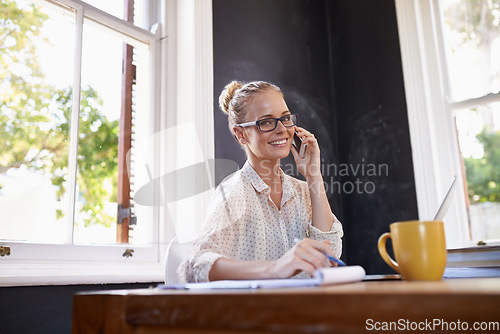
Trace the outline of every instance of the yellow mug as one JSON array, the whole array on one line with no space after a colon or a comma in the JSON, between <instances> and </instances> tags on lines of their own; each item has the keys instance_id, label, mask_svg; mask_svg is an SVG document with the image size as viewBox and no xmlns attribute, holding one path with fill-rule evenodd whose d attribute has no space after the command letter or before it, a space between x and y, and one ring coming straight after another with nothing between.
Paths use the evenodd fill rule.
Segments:
<instances>
[{"instance_id":1,"label":"yellow mug","mask_svg":"<svg viewBox=\"0 0 500 334\"><path fill-rule=\"evenodd\" d=\"M381 235L378 241L378 249L381 256L388 265L400 274L407 280L440 280L444 272L447 259L447 253L445 240L444 225L442 221L405 221L390 224L390 233L385 233ZM386 249L386 241L391 237L394 253L396 260L391 258Z\"/></svg>"}]
</instances>

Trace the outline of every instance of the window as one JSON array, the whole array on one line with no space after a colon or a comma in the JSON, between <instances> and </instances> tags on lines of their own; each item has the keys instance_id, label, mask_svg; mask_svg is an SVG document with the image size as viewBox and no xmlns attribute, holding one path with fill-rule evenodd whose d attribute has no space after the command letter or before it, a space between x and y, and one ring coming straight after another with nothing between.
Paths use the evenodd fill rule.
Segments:
<instances>
[{"instance_id":1,"label":"window","mask_svg":"<svg viewBox=\"0 0 500 334\"><path fill-rule=\"evenodd\" d=\"M500 101L500 2L487 0L468 1L460 0L446 0L441 3L444 27L444 37L450 84L450 107L455 117L459 144L466 178L467 190L466 194L469 223L470 241L480 245L500 241Z\"/></svg>"},{"instance_id":2,"label":"window","mask_svg":"<svg viewBox=\"0 0 500 334\"><path fill-rule=\"evenodd\" d=\"M145 1L115 0L108 0L104 1L98 0L84 0L84 2L100 10L116 17L120 19L124 19L131 22L138 27L145 27L144 22L144 6L146 3ZM126 10L128 15L123 15ZM132 12L130 9L133 9L133 14Z\"/></svg>"},{"instance_id":3,"label":"window","mask_svg":"<svg viewBox=\"0 0 500 334\"><path fill-rule=\"evenodd\" d=\"M66 137L68 125L62 107L55 111L53 107L55 91L46 85L41 73L36 67L39 63L38 58L41 53L60 55L60 59L74 59L75 11L68 11L67 20L57 8L52 8L52 15L36 10L31 2L7 2L7 11L2 11L2 39L3 43L2 58L2 96L1 101L2 133L0 137L2 141L0 185L1 239L34 242L46 239L49 242L62 242L68 233L68 226L59 226L56 215L67 216L67 206L57 206L56 195L51 179L59 178L58 182L63 189L63 182L67 175L67 153L69 149L69 141ZM66 45L59 43L48 50L41 46L37 49L37 41L43 41L40 30L44 24L48 26L55 25L59 20L62 30L73 34ZM50 76L46 80L59 81L61 86L71 87L73 68L71 62L59 62L60 77ZM44 168L50 162L53 171L51 176L42 176ZM30 168L41 172L30 172ZM50 73L57 73L54 68ZM47 42L44 46L51 48Z\"/></svg>"},{"instance_id":4,"label":"window","mask_svg":"<svg viewBox=\"0 0 500 334\"><path fill-rule=\"evenodd\" d=\"M214 157L213 114L212 15L210 1L195 1L135 0L133 24L119 18L120 14L110 10L109 6L123 1L35 0L12 1L0 0L3 6L0 16L0 34L29 35L17 58L7 47L17 48L15 41L8 36L0 47L1 66L8 63L10 67L0 67L0 147L4 147L6 136L13 134L30 142L0 152L0 202L10 196L19 195L0 210L0 285L77 284L137 282L154 282L164 280L163 263L167 249L174 240L179 243L190 241L203 221L211 191L186 198L182 180L173 186L162 182L165 177L184 167L208 162ZM117 218L120 171L131 186L132 197L128 197L127 185L121 194L135 205L131 211L138 221L129 235L117 240ZM21 12L11 8L20 4L27 12L26 17L43 16L43 22L56 32L43 42L42 28L31 32L19 30L11 20ZM27 154L42 161L9 170L20 169L16 185L6 184L13 178L5 173L6 160L14 152ZM4 102L14 89L23 89L32 84L25 95L19 95L10 102L24 103L20 120L10 109L12 105ZM120 144L123 114L130 116L130 135L121 141L130 143L132 152ZM126 81L121 71L123 53L129 58L130 75ZM22 208L15 211L16 218L3 220L8 215L2 210L23 202ZM36 64L34 59L44 52L54 61ZM6 236L6 229L24 224L22 231ZM45 149L31 150L25 148L37 147L34 143L46 145ZM63 186L54 190L53 179ZM124 157L121 170L117 156ZM95 222L107 221L110 228ZM95 196L107 198L101 202L95 200ZM46 76L31 80L42 72ZM61 167L54 172L52 168L56 164ZM126 154L116 153L121 147ZM122 214L129 218L129 209ZM196 184L196 175L190 182Z\"/></svg>"},{"instance_id":5,"label":"window","mask_svg":"<svg viewBox=\"0 0 500 334\"><path fill-rule=\"evenodd\" d=\"M129 180L135 176L135 169L125 163L127 154L133 153L131 137L137 135L147 136L147 124L138 120L150 118L147 95L149 90L148 78L141 74L148 73L150 47L148 43L122 35L89 17L84 16L81 24L77 23L78 10L44 3L39 4L28 1L8 2L11 11L19 14L5 17L4 35L9 42L4 59L6 77L1 84L6 88L2 103L2 115L5 119L3 138L6 144L2 157L2 189L0 206L3 218L1 239L45 243L102 243L129 242L129 228L121 228L136 220ZM138 235L151 234L150 224L139 224L136 229ZM136 121L136 110L142 110ZM141 242L151 242L146 236Z\"/></svg>"},{"instance_id":6,"label":"window","mask_svg":"<svg viewBox=\"0 0 500 334\"><path fill-rule=\"evenodd\" d=\"M33 270L51 266L47 261L70 261L74 267L92 265L109 261L138 264L160 263L157 207L149 205L133 205L134 190L150 182L155 167L154 152L159 147L152 140L158 115L155 111L155 94L158 41L155 35L79 1L3 0L0 20L1 51L0 100L0 243L10 249L10 254L1 258L2 271L31 264ZM128 19L133 20L133 6L128 6ZM138 269L121 267L116 274ZM122 247L110 246L117 243L127 243ZM131 229L129 225L136 221L140 222ZM123 2L118 2L119 8L123 12ZM58 270L60 263L51 268Z\"/></svg>"},{"instance_id":7,"label":"window","mask_svg":"<svg viewBox=\"0 0 500 334\"><path fill-rule=\"evenodd\" d=\"M454 196L454 200L444 220L447 239L447 245L449 249L473 246L484 237L474 232L474 225L480 223L469 205L469 197L471 185L474 175L470 167L465 170L463 160L471 150L479 154L478 143L470 127L481 110L499 108L494 105L498 100L498 73L478 71L475 56L479 50L469 47L479 42L467 24L469 19L459 13L471 13L470 8L460 11L460 7L472 3L474 15L491 15L489 24L498 25L498 5L496 1L470 1L450 0L442 1L396 0L396 8L409 120L420 219L427 219L431 218L453 174L460 177ZM489 44L494 42L498 35L498 31L491 36ZM495 179L490 174L488 184ZM493 233L486 238L496 238ZM498 55L490 60L496 61Z\"/></svg>"}]
</instances>

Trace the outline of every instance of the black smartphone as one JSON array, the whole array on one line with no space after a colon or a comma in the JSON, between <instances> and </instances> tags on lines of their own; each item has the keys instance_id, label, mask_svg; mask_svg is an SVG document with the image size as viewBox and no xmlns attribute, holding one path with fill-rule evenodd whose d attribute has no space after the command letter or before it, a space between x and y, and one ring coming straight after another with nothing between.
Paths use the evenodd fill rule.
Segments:
<instances>
[{"instance_id":1,"label":"black smartphone","mask_svg":"<svg viewBox=\"0 0 500 334\"><path fill-rule=\"evenodd\" d=\"M303 140L299 137L298 137L296 133L294 133L293 141L292 144L297 150L301 158L304 158L307 147L307 144L303 144L302 141Z\"/></svg>"}]
</instances>

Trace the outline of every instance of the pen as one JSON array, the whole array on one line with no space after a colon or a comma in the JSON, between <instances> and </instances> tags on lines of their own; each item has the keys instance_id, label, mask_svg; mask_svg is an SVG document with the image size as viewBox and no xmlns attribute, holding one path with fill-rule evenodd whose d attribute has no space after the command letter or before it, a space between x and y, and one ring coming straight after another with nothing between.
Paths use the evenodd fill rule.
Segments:
<instances>
[{"instance_id":1,"label":"pen","mask_svg":"<svg viewBox=\"0 0 500 334\"><path fill-rule=\"evenodd\" d=\"M335 258L325 253L324 253L330 261L336 262L339 266L346 266L345 262L341 261L343 260L337 259Z\"/></svg>"},{"instance_id":2,"label":"pen","mask_svg":"<svg viewBox=\"0 0 500 334\"><path fill-rule=\"evenodd\" d=\"M346 266L346 263L339 259L337 259L330 255L325 253L323 253L328 259L328 260L332 261L336 263L340 266ZM301 240L297 238L295 238L294 241L295 244L299 242Z\"/></svg>"}]
</instances>

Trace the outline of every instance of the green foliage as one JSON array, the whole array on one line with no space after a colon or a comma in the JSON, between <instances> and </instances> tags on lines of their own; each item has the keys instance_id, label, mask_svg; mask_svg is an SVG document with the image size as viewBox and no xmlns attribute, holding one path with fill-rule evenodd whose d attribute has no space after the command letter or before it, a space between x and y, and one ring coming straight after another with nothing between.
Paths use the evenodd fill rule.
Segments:
<instances>
[{"instance_id":1,"label":"green foliage","mask_svg":"<svg viewBox=\"0 0 500 334\"><path fill-rule=\"evenodd\" d=\"M49 42L39 33L47 17L34 6L20 5L14 1L0 0L0 70L0 174L12 168L26 167L31 171L44 174L52 180L52 184L57 187L57 196L60 201L66 192L65 184L68 180L68 159L70 140L70 124L72 109L72 88L57 89L46 83L35 53L35 49L38 43ZM81 92L78 155L78 200L84 203L80 212L84 218L85 225L92 224L103 224L109 227L116 219L104 213L104 203L116 201L118 133L118 120L109 121L102 111L103 103L97 92L91 87L85 87ZM57 217L62 218L64 213L58 209Z\"/></svg>"},{"instance_id":2,"label":"green foliage","mask_svg":"<svg viewBox=\"0 0 500 334\"><path fill-rule=\"evenodd\" d=\"M117 195L116 191L118 176L118 132L119 128L118 120L113 121L109 121L103 116L99 110L93 107L95 99L98 98L97 93L91 87L83 92L81 105L80 124L80 137L78 153L78 171L80 176L78 182L80 193L85 200L82 211L87 213L88 218L85 219L85 225L93 223L103 223L109 227L115 220L115 218L105 214L103 203L110 202L116 202ZM98 105L102 105L100 99Z\"/></svg>"},{"instance_id":3,"label":"green foliage","mask_svg":"<svg viewBox=\"0 0 500 334\"><path fill-rule=\"evenodd\" d=\"M2 0L0 6L0 41L0 98L0 148L0 173L4 172L10 168L17 167L29 162L24 160L37 137L36 133L42 124L46 124L49 120L50 116L47 109L50 99L50 89L41 83L44 77L40 70L35 55L36 43L42 41L40 34L40 29L46 17L33 7L26 10L19 9L14 1L8 1ZM52 133L41 142L39 154L46 154L45 148L50 148L54 134Z\"/></svg>"},{"instance_id":4,"label":"green foliage","mask_svg":"<svg viewBox=\"0 0 500 334\"><path fill-rule=\"evenodd\" d=\"M500 202L500 131L493 132L484 130L476 136L483 145L484 151L484 155L481 159L465 158L464 161L466 170L469 195L471 202Z\"/></svg>"}]
</instances>

